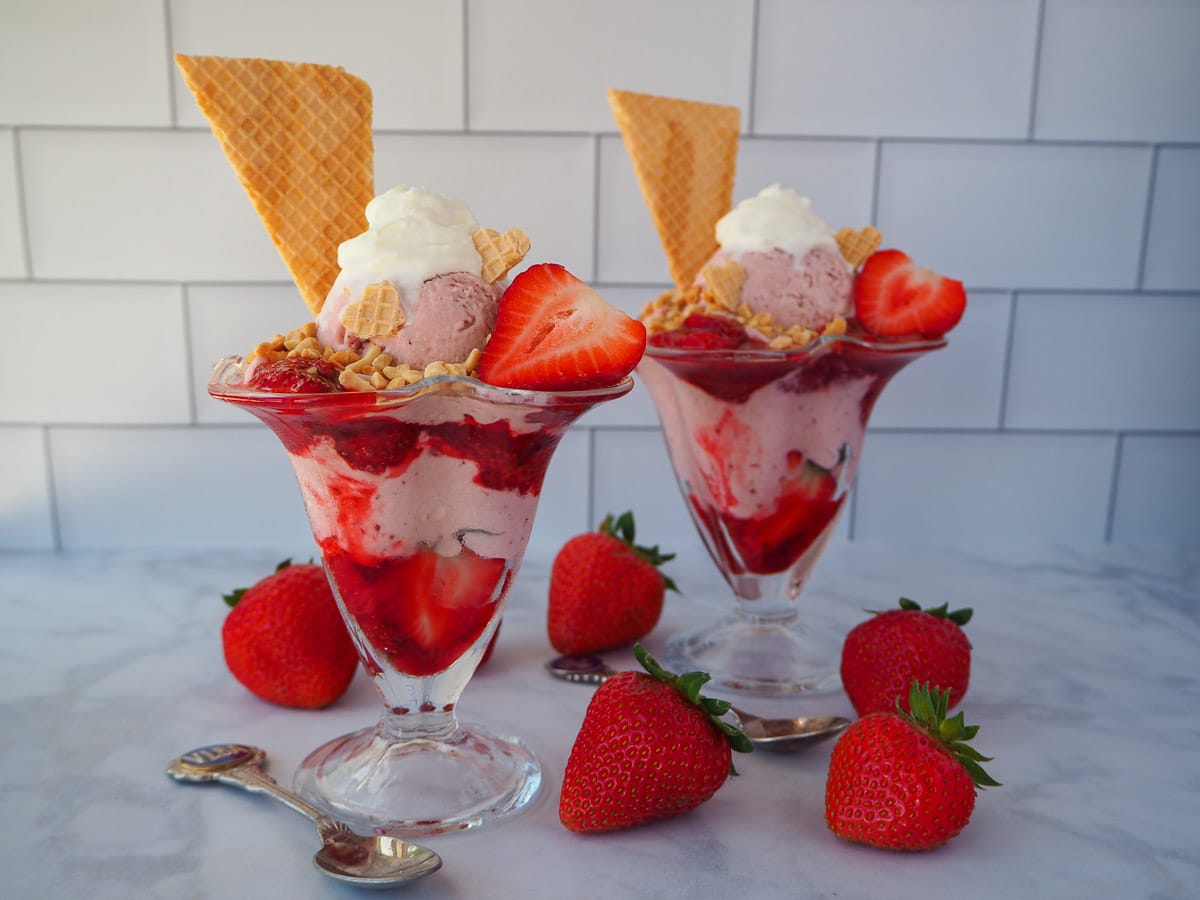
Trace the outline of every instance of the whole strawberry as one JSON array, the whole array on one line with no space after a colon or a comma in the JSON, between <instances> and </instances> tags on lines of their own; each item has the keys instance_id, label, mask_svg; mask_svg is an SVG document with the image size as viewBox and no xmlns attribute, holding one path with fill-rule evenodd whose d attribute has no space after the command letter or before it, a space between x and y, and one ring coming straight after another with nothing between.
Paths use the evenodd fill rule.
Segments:
<instances>
[{"instance_id":1,"label":"whole strawberry","mask_svg":"<svg viewBox=\"0 0 1200 900\"><path fill-rule=\"evenodd\" d=\"M271 574L248 589L235 591L224 598L233 608L222 625L222 643L227 666L236 679L258 697L278 705L314 709L329 705L344 693L354 676L359 657L339 612L323 568L314 564L291 565L287 560Z\"/></svg>"},{"instance_id":2,"label":"whole strawberry","mask_svg":"<svg viewBox=\"0 0 1200 900\"><path fill-rule=\"evenodd\" d=\"M926 611L909 598L900 598L899 608L879 613L853 628L844 640L840 670L845 692L859 715L895 710L897 701L906 712L910 685L915 681L949 690L949 708L960 703L968 688L970 671L971 645L962 629L972 616L971 608L949 612L947 604Z\"/></svg>"},{"instance_id":3,"label":"whole strawberry","mask_svg":"<svg viewBox=\"0 0 1200 900\"><path fill-rule=\"evenodd\" d=\"M628 646L650 633L660 618L666 589L677 590L673 581L658 570L658 566L674 558L674 554L661 553L657 546L647 548L635 545L635 526L632 512L626 512L615 519L610 513L596 531L576 536L564 545L553 561L549 588L548 634L551 645L561 653L569 655L589 654Z\"/></svg>"},{"instance_id":4,"label":"whole strawberry","mask_svg":"<svg viewBox=\"0 0 1200 900\"><path fill-rule=\"evenodd\" d=\"M573 832L593 832L621 829L688 812L710 799L731 774L735 775L730 751L748 752L754 749L743 733L719 718L729 710L729 702L701 696L700 687L710 679L706 673L673 674L664 670L639 644L633 652L647 672L623 671L604 682L593 696L573 746L564 772L559 809L560 821Z\"/></svg>"},{"instance_id":5,"label":"whole strawberry","mask_svg":"<svg viewBox=\"0 0 1200 900\"><path fill-rule=\"evenodd\" d=\"M964 726L962 711L950 719L945 718L948 693L913 683L908 697L911 713L890 712L868 714L854 723L842 734L832 752L826 787L825 814L828 827L838 837L886 849L903 850L926 850L942 845L962 831L973 813L977 787L999 786L978 764L989 761L966 743L977 734L978 726Z\"/></svg>"}]
</instances>

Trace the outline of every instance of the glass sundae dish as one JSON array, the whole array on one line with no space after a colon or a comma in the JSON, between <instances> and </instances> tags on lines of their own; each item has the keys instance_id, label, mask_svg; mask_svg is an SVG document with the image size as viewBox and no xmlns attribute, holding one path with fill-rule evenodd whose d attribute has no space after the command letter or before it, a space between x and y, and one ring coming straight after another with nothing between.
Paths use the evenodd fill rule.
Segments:
<instances>
[{"instance_id":1,"label":"glass sundae dish","mask_svg":"<svg viewBox=\"0 0 1200 900\"><path fill-rule=\"evenodd\" d=\"M705 670L722 689L770 695L820 692L838 689L838 644L819 639L802 624L797 600L839 520L859 464L869 416L884 387L905 365L947 344L944 336L962 317L966 301L962 284L917 266L899 250L878 250L883 235L873 228L833 230L812 211L811 201L775 184L733 207L732 197L740 115L735 108L612 90L608 96L665 252L675 286L643 309L650 338L639 371L655 403L675 475L686 506L710 555L733 592L733 611L723 619L669 639L665 661L676 671Z\"/></svg>"},{"instance_id":2,"label":"glass sundae dish","mask_svg":"<svg viewBox=\"0 0 1200 900\"><path fill-rule=\"evenodd\" d=\"M542 775L535 756L519 739L458 722L456 705L496 630L523 557L547 466L564 431L588 408L627 393L647 340L644 325L620 312L560 265L538 263L507 279L531 248L524 231L483 229L464 203L423 188L399 187L374 197L370 88L338 67L267 60L179 55L180 69L293 277L313 320L218 365L208 388L212 396L247 410L270 426L288 453L340 612L386 708L378 724L331 741L308 755L293 785L310 803L359 830L410 836L478 828L522 810L538 791Z\"/></svg>"},{"instance_id":3,"label":"glass sundae dish","mask_svg":"<svg viewBox=\"0 0 1200 900\"><path fill-rule=\"evenodd\" d=\"M499 388L464 375L438 375L403 389L376 392L278 393L260 391L241 383L242 366L232 359L219 367L209 388L213 396L242 407L269 425L288 451L335 596L365 667L384 701L385 710L377 725L337 738L314 751L301 764L294 783L297 792L338 819L374 832L415 835L465 829L493 822L524 807L539 789L542 774L534 754L518 739L459 722L455 708L498 623L525 550L547 465L567 426L593 405L628 393L631 379L594 390L538 391Z\"/></svg>"}]
</instances>

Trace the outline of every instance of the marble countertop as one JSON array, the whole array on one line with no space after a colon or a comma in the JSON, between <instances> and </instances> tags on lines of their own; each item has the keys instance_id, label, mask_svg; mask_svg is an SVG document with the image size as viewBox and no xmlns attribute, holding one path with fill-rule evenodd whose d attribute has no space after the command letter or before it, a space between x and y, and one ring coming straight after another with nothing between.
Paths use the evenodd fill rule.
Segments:
<instances>
[{"instance_id":1,"label":"marble countertop","mask_svg":"<svg viewBox=\"0 0 1200 900\"><path fill-rule=\"evenodd\" d=\"M927 854L896 854L841 842L823 824L823 790L831 743L789 756L758 753L737 760L740 772L709 803L687 816L628 831L586 836L568 833L556 819L559 781L592 688L550 680L541 667L551 652L543 630L548 559L529 558L514 588L496 655L465 690L459 713L521 734L538 752L548 778L534 808L492 829L426 839L445 859L440 873L401 889L409 898L570 897L920 898L955 895L981 898L1194 896L1200 881L1200 776L1193 761L1200 742L1200 555L1194 550L941 548L855 544L835 545L822 560L801 602L819 627L843 633L868 609L891 605L901 592L925 602L973 606L974 673L963 709L1001 787L982 792L967 830L948 845ZM357 889L322 878L309 863L318 841L307 821L264 798L214 785L181 786L164 777L165 764L184 750L224 740L256 744L268 750L268 770L284 783L305 753L326 739L375 721L381 704L361 672L344 698L326 711L303 712L271 707L246 693L224 670L219 641L223 589L251 582L275 562L264 553L0 554L0 716L0 895L12 898L351 897ZM700 556L671 564L686 595L670 599L661 625L646 642L653 652L676 630L711 616L723 597L714 569ZM773 714L808 708L802 701L745 700L741 705ZM851 712L841 695L809 702L814 710Z\"/></svg>"}]
</instances>

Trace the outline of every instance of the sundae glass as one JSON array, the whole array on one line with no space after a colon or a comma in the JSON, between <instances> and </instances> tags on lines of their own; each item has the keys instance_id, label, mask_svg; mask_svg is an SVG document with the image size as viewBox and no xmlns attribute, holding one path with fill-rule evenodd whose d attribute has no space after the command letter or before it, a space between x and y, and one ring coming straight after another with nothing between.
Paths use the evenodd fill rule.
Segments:
<instances>
[{"instance_id":1,"label":"sundae glass","mask_svg":"<svg viewBox=\"0 0 1200 900\"><path fill-rule=\"evenodd\" d=\"M746 349L692 350L650 346L638 369L655 403L680 491L708 551L733 593L733 611L720 620L674 637L667 644L667 660L678 671L708 671L715 685L750 693L779 694L832 690L838 687L836 647L824 646L804 627L797 602L805 583L835 529L860 460L869 415L884 386L905 365L946 344L943 339L888 342L863 336L829 335L790 351Z\"/></svg>"},{"instance_id":2,"label":"sundae glass","mask_svg":"<svg viewBox=\"0 0 1200 900\"><path fill-rule=\"evenodd\" d=\"M246 409L267 424L281 440L294 467L314 535L339 606L363 662L386 706L378 723L318 747L302 763L294 779L297 792L338 819L371 832L422 836L482 826L523 809L538 792L542 774L535 756L521 740L458 721L455 707L496 629L527 544L545 472L559 439L576 418L597 403L628 393L631 379L598 390L536 391L499 388L465 376L443 374L401 390L302 394L269 393L243 387L236 359L220 364L208 389L214 397Z\"/></svg>"}]
</instances>

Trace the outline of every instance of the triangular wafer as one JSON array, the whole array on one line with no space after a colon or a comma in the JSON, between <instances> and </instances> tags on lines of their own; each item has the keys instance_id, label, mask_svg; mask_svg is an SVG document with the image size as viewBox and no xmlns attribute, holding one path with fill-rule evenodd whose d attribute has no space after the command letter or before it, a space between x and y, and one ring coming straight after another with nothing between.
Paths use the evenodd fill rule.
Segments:
<instances>
[{"instance_id":1,"label":"triangular wafer","mask_svg":"<svg viewBox=\"0 0 1200 900\"><path fill-rule=\"evenodd\" d=\"M691 283L703 264L716 250L715 226L718 219L731 209L741 113L734 107L614 90L608 90L608 98L667 257L671 277L679 288Z\"/></svg>"},{"instance_id":2,"label":"triangular wafer","mask_svg":"<svg viewBox=\"0 0 1200 900\"><path fill-rule=\"evenodd\" d=\"M176 63L285 262L306 304L315 316L338 273L337 246L365 230L364 209L374 194L371 90L366 83L337 67L259 59L177 55Z\"/></svg>"}]
</instances>

